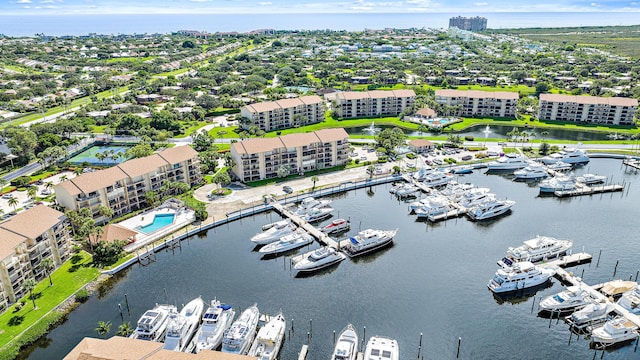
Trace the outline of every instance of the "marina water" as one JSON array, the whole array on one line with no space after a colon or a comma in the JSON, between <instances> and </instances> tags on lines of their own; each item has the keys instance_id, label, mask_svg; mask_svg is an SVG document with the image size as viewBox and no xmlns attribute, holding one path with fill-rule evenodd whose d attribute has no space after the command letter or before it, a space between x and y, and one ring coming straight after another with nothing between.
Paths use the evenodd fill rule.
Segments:
<instances>
[{"instance_id":1,"label":"marina water","mask_svg":"<svg viewBox=\"0 0 640 360\"><path fill-rule=\"evenodd\" d=\"M564 199L538 196L538 188L532 183L513 182L508 176L486 174L479 170L458 180L490 188L499 197L517 201L512 214L490 222L474 223L462 217L435 224L419 222L407 214L408 203L400 202L388 193L389 185L357 190L334 198L333 206L338 212L337 217L351 218L353 235L361 228L399 229L393 247L366 257L342 262L339 266L311 277L295 278L290 276L288 256L262 261L249 239L262 225L280 219L275 213L262 214L216 228L184 241L181 248L158 253L156 262L146 266L135 265L117 276L102 290L72 312L65 322L21 357L31 359L60 359L85 336L94 337L98 321L112 321L112 336L122 322L118 304L123 308L123 318L134 326L141 314L158 303L169 302L180 307L200 294L207 301L214 297L234 306L238 313L256 302L261 312L274 314L282 309L289 323L280 359L296 359L302 345L311 337L308 360L329 359L333 346L333 330L337 333L350 321L362 335L364 325L367 339L376 334L398 339L402 359L417 358L420 333L423 337L421 354L426 359L455 359L459 336L461 340L460 359L591 359L595 353L584 339L569 341L568 325L536 316L539 298L562 290L559 280L529 296L512 299L496 299L485 286L497 268L496 262L510 246L516 246L538 234L574 240L574 252L584 250L594 255L593 263L569 269L592 285L613 279L614 265L619 261L616 277L627 279L640 269L636 222L640 200L640 173L622 168L620 160L593 159L590 164L576 171L610 175L616 183L626 182L628 188L623 192ZM607 359L640 358L631 345L605 353ZM536 309L532 312L533 295Z\"/></svg>"}]
</instances>

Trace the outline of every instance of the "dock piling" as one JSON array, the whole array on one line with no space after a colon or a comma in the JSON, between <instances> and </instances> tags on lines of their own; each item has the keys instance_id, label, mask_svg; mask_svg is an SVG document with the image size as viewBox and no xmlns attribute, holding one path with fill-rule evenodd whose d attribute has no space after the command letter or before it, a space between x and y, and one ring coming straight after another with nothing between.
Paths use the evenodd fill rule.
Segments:
<instances>
[{"instance_id":1,"label":"dock piling","mask_svg":"<svg viewBox=\"0 0 640 360\"><path fill-rule=\"evenodd\" d=\"M124 321L123 316L122 307L120 303L118 303L119 312L121 319L122 323Z\"/></svg>"},{"instance_id":2,"label":"dock piling","mask_svg":"<svg viewBox=\"0 0 640 360\"><path fill-rule=\"evenodd\" d=\"M125 293L124 295L126 307L127 307L128 314L130 317L130 308L129 306L127 294Z\"/></svg>"},{"instance_id":3,"label":"dock piling","mask_svg":"<svg viewBox=\"0 0 640 360\"><path fill-rule=\"evenodd\" d=\"M599 265L600 258L602 251L602 249L600 249L596 265L596 269Z\"/></svg>"},{"instance_id":4,"label":"dock piling","mask_svg":"<svg viewBox=\"0 0 640 360\"><path fill-rule=\"evenodd\" d=\"M571 344L572 337L573 331L569 331L570 335L568 343L568 346L572 345Z\"/></svg>"},{"instance_id":5,"label":"dock piling","mask_svg":"<svg viewBox=\"0 0 640 360\"><path fill-rule=\"evenodd\" d=\"M638 343L640 340L640 334L636 339L634 350L634 352L636 352L638 347Z\"/></svg>"},{"instance_id":6,"label":"dock piling","mask_svg":"<svg viewBox=\"0 0 640 360\"><path fill-rule=\"evenodd\" d=\"M364 351L366 335L366 326L363 326L363 335L361 343L361 347L362 351Z\"/></svg>"},{"instance_id":7,"label":"dock piling","mask_svg":"<svg viewBox=\"0 0 640 360\"><path fill-rule=\"evenodd\" d=\"M460 353L461 341L461 337L459 337L458 340L457 353L456 358L459 358Z\"/></svg>"},{"instance_id":8,"label":"dock piling","mask_svg":"<svg viewBox=\"0 0 640 360\"><path fill-rule=\"evenodd\" d=\"M531 310L531 312L532 314L534 309L535 303L535 295L533 298Z\"/></svg>"},{"instance_id":9,"label":"dock piling","mask_svg":"<svg viewBox=\"0 0 640 360\"><path fill-rule=\"evenodd\" d=\"M585 269L583 267L581 275L581 279L584 279L584 273Z\"/></svg>"},{"instance_id":10,"label":"dock piling","mask_svg":"<svg viewBox=\"0 0 640 360\"><path fill-rule=\"evenodd\" d=\"M639 269L636 273L635 280L636 283L638 281L638 277L640 273L640 271Z\"/></svg>"},{"instance_id":11,"label":"dock piling","mask_svg":"<svg viewBox=\"0 0 640 360\"><path fill-rule=\"evenodd\" d=\"M611 277L615 278L617 272L617 268L619 263L619 258L616 262L614 269L613 276Z\"/></svg>"},{"instance_id":12,"label":"dock piling","mask_svg":"<svg viewBox=\"0 0 640 360\"><path fill-rule=\"evenodd\" d=\"M310 319L309 322L309 333L311 337L312 331L312 319Z\"/></svg>"},{"instance_id":13,"label":"dock piling","mask_svg":"<svg viewBox=\"0 0 640 360\"><path fill-rule=\"evenodd\" d=\"M334 346L336 342L336 333L334 329L333 331L333 342Z\"/></svg>"}]
</instances>

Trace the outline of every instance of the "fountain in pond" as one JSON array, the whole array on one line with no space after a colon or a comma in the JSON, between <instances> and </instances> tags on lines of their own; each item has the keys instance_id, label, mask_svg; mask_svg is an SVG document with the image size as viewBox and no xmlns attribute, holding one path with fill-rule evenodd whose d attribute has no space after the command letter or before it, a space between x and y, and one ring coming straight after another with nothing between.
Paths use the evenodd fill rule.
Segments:
<instances>
[{"instance_id":1,"label":"fountain in pond","mask_svg":"<svg viewBox=\"0 0 640 360\"><path fill-rule=\"evenodd\" d=\"M364 131L373 135L375 135L376 132L380 131L380 128L378 128L374 127L374 121L372 121L371 125L363 130Z\"/></svg>"}]
</instances>

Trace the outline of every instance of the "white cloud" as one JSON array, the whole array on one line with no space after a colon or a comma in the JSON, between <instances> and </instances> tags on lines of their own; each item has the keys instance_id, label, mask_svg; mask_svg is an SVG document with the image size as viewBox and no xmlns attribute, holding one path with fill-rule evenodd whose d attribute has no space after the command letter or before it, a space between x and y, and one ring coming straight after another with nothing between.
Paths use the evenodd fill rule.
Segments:
<instances>
[{"instance_id":1,"label":"white cloud","mask_svg":"<svg viewBox=\"0 0 640 360\"><path fill-rule=\"evenodd\" d=\"M486 6L490 5L486 2L477 2L472 5L476 6Z\"/></svg>"},{"instance_id":2,"label":"white cloud","mask_svg":"<svg viewBox=\"0 0 640 360\"><path fill-rule=\"evenodd\" d=\"M265 6L272 5L272 2L259 2L258 5Z\"/></svg>"},{"instance_id":3,"label":"white cloud","mask_svg":"<svg viewBox=\"0 0 640 360\"><path fill-rule=\"evenodd\" d=\"M31 0L18 0L17 3L22 4L26 4L31 3Z\"/></svg>"}]
</instances>

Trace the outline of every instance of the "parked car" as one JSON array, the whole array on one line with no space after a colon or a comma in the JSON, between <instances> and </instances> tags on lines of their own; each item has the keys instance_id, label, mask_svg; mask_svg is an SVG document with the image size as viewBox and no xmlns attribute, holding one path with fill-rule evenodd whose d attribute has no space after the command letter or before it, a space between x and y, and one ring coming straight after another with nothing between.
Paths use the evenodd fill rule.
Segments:
<instances>
[{"instance_id":1,"label":"parked car","mask_svg":"<svg viewBox=\"0 0 640 360\"><path fill-rule=\"evenodd\" d=\"M12 196L12 194L8 193L5 194L1 196L3 197L0 198L5 199L10 199Z\"/></svg>"},{"instance_id":2,"label":"parked car","mask_svg":"<svg viewBox=\"0 0 640 360\"><path fill-rule=\"evenodd\" d=\"M282 186L284 187L282 188L285 193L290 194L294 191L293 190L290 186L284 185L286 186Z\"/></svg>"},{"instance_id":3,"label":"parked car","mask_svg":"<svg viewBox=\"0 0 640 360\"><path fill-rule=\"evenodd\" d=\"M464 161L468 161L472 160L473 157L470 155L466 155L461 158Z\"/></svg>"}]
</instances>

